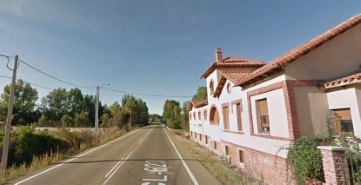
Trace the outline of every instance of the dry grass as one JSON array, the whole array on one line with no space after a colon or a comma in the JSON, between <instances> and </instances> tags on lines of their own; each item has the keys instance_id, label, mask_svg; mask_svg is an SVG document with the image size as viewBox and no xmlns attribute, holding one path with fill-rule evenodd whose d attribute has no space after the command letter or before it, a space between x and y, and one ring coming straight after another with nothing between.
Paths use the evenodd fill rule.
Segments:
<instances>
[{"instance_id":1,"label":"dry grass","mask_svg":"<svg viewBox=\"0 0 361 185\"><path fill-rule=\"evenodd\" d=\"M189 134L182 130L176 130L172 129L173 133L175 133L176 138L182 145L187 151L189 151L192 156L203 164L210 172L213 175L223 184L228 185L240 185L259 184L263 183L245 174L238 172L235 166L228 164L223 160L213 153L196 143L190 140L188 135Z\"/></svg>"},{"instance_id":2,"label":"dry grass","mask_svg":"<svg viewBox=\"0 0 361 185\"><path fill-rule=\"evenodd\" d=\"M99 146L126 134L127 132L124 130L120 130L116 128L110 128L103 133L98 137L93 137L89 142L80 144L79 149L73 149L69 150L65 153L53 153L39 157L34 156L31 164L27 166L24 164L18 167L14 166L10 167L5 170L0 170L0 185L15 179L20 176L28 174L43 168L61 160L65 159L71 156L81 152L92 147ZM86 131L79 133L87 139L91 138L92 133Z\"/></svg>"}]
</instances>

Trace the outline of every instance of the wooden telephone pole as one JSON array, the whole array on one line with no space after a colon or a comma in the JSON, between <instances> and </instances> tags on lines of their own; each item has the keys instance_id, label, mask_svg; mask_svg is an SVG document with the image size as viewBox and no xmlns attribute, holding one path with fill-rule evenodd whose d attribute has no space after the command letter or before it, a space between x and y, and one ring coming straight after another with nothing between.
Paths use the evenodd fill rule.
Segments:
<instances>
[{"instance_id":1,"label":"wooden telephone pole","mask_svg":"<svg viewBox=\"0 0 361 185\"><path fill-rule=\"evenodd\" d=\"M18 55L16 55L15 58L14 66L13 71L12 82L9 100L8 107L8 111L6 124L5 131L5 135L2 154L1 166L1 170L5 170L7 166L8 156L9 146L10 140L10 136L12 117L12 113L14 100L14 96L16 79L16 74L19 63Z\"/></svg>"}]
</instances>

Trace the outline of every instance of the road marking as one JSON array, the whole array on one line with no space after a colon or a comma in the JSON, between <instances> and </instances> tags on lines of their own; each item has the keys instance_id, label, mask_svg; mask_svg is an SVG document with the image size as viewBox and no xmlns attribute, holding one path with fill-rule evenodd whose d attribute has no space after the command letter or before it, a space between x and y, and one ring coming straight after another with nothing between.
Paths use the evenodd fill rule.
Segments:
<instances>
[{"instance_id":1,"label":"road marking","mask_svg":"<svg viewBox=\"0 0 361 185\"><path fill-rule=\"evenodd\" d=\"M163 177L162 179L142 179L142 181L146 181L141 184L142 185L148 185L152 182L158 182L158 185L161 185L166 184L161 182L167 182L168 178L168 174L167 176L168 172L169 174L168 169L169 169L165 161L161 160L146 160L144 166L144 170L149 173L152 174L162 175L163 173L167 173L167 174L163 175Z\"/></svg>"},{"instance_id":2,"label":"road marking","mask_svg":"<svg viewBox=\"0 0 361 185\"><path fill-rule=\"evenodd\" d=\"M171 139L168 133L163 129L168 137L168 139L169 139L177 154L180 159L181 159L182 163L191 179L192 180L194 185L199 185L198 181L196 179L192 173L188 166L185 162L183 158L179 152L175 145Z\"/></svg>"},{"instance_id":3,"label":"road marking","mask_svg":"<svg viewBox=\"0 0 361 185\"><path fill-rule=\"evenodd\" d=\"M147 134L141 139L139 141L136 147L129 153L125 159L121 161L121 162L115 169L114 171L113 169L109 171L110 175L108 175L107 179L101 184L104 185L113 177L113 176L124 163L133 153L141 144L149 134L151 131L150 129ZM110 171L112 171L112 172L111 174Z\"/></svg>"},{"instance_id":4,"label":"road marking","mask_svg":"<svg viewBox=\"0 0 361 185\"><path fill-rule=\"evenodd\" d=\"M117 139L102 145L98 147L92 149L84 153L77 156L62 163L50 168L46 170L36 174L21 181L14 184L14 185L18 185L36 177L46 173L65 164L70 162L81 157L90 153L94 151L104 147L112 143L122 139L126 137L134 134L135 133L139 132L141 130L137 130L137 131L131 133Z\"/></svg>"},{"instance_id":5,"label":"road marking","mask_svg":"<svg viewBox=\"0 0 361 185\"><path fill-rule=\"evenodd\" d=\"M122 158L109 172L104 176L107 177L116 169L116 168L123 160L124 162L124 158Z\"/></svg>"}]
</instances>

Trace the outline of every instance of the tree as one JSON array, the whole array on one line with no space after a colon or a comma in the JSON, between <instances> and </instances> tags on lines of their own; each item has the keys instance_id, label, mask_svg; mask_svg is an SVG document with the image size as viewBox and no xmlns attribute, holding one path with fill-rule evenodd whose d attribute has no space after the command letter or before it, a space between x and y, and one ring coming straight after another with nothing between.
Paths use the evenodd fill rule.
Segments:
<instances>
[{"instance_id":1,"label":"tree","mask_svg":"<svg viewBox=\"0 0 361 185\"><path fill-rule=\"evenodd\" d=\"M109 108L110 112L111 112L111 116L113 116L114 117L117 113L121 111L121 107L117 101L113 103Z\"/></svg>"},{"instance_id":2,"label":"tree","mask_svg":"<svg viewBox=\"0 0 361 185\"><path fill-rule=\"evenodd\" d=\"M64 114L61 119L62 126L65 127L69 127L73 126L73 121L72 116L71 118L68 114Z\"/></svg>"},{"instance_id":3,"label":"tree","mask_svg":"<svg viewBox=\"0 0 361 185\"><path fill-rule=\"evenodd\" d=\"M201 86L199 87L198 88L196 94L193 96L192 100L200 100L207 99L207 88L205 86Z\"/></svg>"},{"instance_id":4,"label":"tree","mask_svg":"<svg viewBox=\"0 0 361 185\"><path fill-rule=\"evenodd\" d=\"M13 113L14 117L13 120L13 124L20 124L31 123L37 121L37 120L40 115L39 113L35 111L36 103L38 99L38 93L36 89L31 87L30 84L26 83L25 84L23 80L18 79L15 85L16 86L14 94L15 100L13 108ZM6 85L4 88L4 93L1 94L0 105L0 120L5 120L7 116L8 104L10 95L11 85L10 83L10 85Z\"/></svg>"},{"instance_id":5,"label":"tree","mask_svg":"<svg viewBox=\"0 0 361 185\"><path fill-rule=\"evenodd\" d=\"M134 96L130 95L125 95L122 99L122 110L130 115L129 122L130 122L130 126L142 125L146 125L148 124L149 116L148 108L146 104L143 100L135 98Z\"/></svg>"},{"instance_id":6,"label":"tree","mask_svg":"<svg viewBox=\"0 0 361 185\"><path fill-rule=\"evenodd\" d=\"M68 93L65 88L57 88L50 92L47 96L42 99L42 104L43 108L41 108L45 111L46 117L56 122L59 122L64 114L66 114L69 110L68 97Z\"/></svg>"},{"instance_id":7,"label":"tree","mask_svg":"<svg viewBox=\"0 0 361 185\"><path fill-rule=\"evenodd\" d=\"M88 120L91 124L92 125L94 124L95 118L95 99L93 95L85 95L84 98L84 110L87 114L88 116ZM99 109L100 111L100 108Z\"/></svg>"},{"instance_id":8,"label":"tree","mask_svg":"<svg viewBox=\"0 0 361 185\"><path fill-rule=\"evenodd\" d=\"M82 93L80 89L76 88L72 88L68 93L68 99L69 107L68 114L74 117L76 113L82 113L80 112L84 111L84 98Z\"/></svg>"},{"instance_id":9,"label":"tree","mask_svg":"<svg viewBox=\"0 0 361 185\"><path fill-rule=\"evenodd\" d=\"M189 130L189 119L188 106L189 108L190 101L186 101L183 103L182 110L182 114L181 125L179 125L183 128L181 129L188 130Z\"/></svg>"},{"instance_id":10,"label":"tree","mask_svg":"<svg viewBox=\"0 0 361 185\"><path fill-rule=\"evenodd\" d=\"M86 127L90 125L88 115L86 112L82 112L80 113L76 113L75 115L74 122L76 127Z\"/></svg>"},{"instance_id":11,"label":"tree","mask_svg":"<svg viewBox=\"0 0 361 185\"><path fill-rule=\"evenodd\" d=\"M180 117L181 119L180 112L180 103L174 100L166 100L166 101L163 107L163 118L166 122L167 125L172 128L180 128Z\"/></svg>"}]
</instances>

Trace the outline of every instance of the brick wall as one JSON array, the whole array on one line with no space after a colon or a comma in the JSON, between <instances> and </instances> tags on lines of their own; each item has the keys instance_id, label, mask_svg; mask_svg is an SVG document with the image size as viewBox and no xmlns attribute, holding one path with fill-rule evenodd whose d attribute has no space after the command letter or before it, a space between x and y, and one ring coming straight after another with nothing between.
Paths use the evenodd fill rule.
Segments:
<instances>
[{"instance_id":1,"label":"brick wall","mask_svg":"<svg viewBox=\"0 0 361 185\"><path fill-rule=\"evenodd\" d=\"M337 147L319 146L321 147L317 147L321 150L322 157L324 174L326 183L324 184L327 185L339 184L342 185L350 185L351 183L349 173L348 164L345 153L345 149L343 148Z\"/></svg>"},{"instance_id":2,"label":"brick wall","mask_svg":"<svg viewBox=\"0 0 361 185\"><path fill-rule=\"evenodd\" d=\"M273 155L242 146L236 145L232 143L224 141L220 141L223 149L223 156L225 151L224 152L225 145L229 145L229 155L231 158L231 163L241 169L241 171L245 172L249 174L254 177L264 180L268 184L273 184L277 185L286 184L293 184L294 182L287 179L286 164L286 159L275 155ZM243 161L245 162L240 162L239 150L243 150Z\"/></svg>"}]
</instances>

